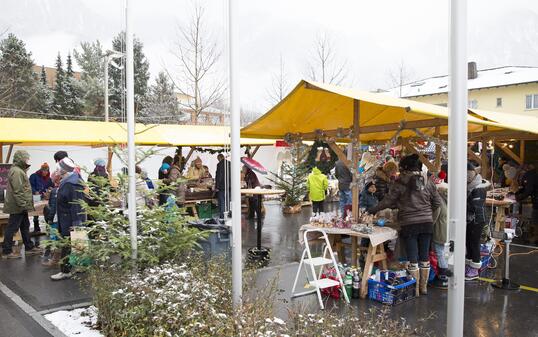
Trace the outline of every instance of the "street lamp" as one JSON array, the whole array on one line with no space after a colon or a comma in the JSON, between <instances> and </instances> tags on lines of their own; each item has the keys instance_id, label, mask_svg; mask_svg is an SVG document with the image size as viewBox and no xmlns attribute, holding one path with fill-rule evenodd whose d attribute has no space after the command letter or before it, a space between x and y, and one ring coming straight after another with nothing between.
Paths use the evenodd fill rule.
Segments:
<instances>
[{"instance_id":1,"label":"street lamp","mask_svg":"<svg viewBox=\"0 0 538 337\"><path fill-rule=\"evenodd\" d=\"M113 66L118 69L123 69L123 67L116 64L113 59L120 58L124 57L124 54L117 51L107 50L104 56L104 95L105 117L105 121L108 122L109 120L109 105L108 101L109 97L108 90L108 67L110 63Z\"/></svg>"}]
</instances>

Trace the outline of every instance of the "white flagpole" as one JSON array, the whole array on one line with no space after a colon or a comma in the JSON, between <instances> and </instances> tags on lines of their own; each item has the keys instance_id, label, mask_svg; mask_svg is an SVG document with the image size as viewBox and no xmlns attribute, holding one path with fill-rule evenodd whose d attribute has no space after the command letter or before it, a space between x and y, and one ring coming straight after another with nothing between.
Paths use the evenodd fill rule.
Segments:
<instances>
[{"instance_id":1,"label":"white flagpole","mask_svg":"<svg viewBox=\"0 0 538 337\"><path fill-rule=\"evenodd\" d=\"M231 130L231 200L232 222L232 294L234 306L237 308L241 306L242 300L242 250L241 227L240 163L240 109L238 71L238 64L237 39L238 30L237 23L237 12L238 0L229 0L228 7L228 20L229 28L228 32L229 72L230 108Z\"/></svg>"},{"instance_id":2,"label":"white flagpole","mask_svg":"<svg viewBox=\"0 0 538 337\"><path fill-rule=\"evenodd\" d=\"M450 0L450 68L449 107L450 111L449 120L449 196L448 205L450 238L454 241L454 256L453 275L450 279L448 294L447 337L459 337L463 335L465 278L464 280L465 258L466 220L466 194L467 134L467 34L467 0Z\"/></svg>"},{"instance_id":3,"label":"white flagpole","mask_svg":"<svg viewBox=\"0 0 538 337\"><path fill-rule=\"evenodd\" d=\"M131 247L132 259L137 260L137 233L136 210L136 183L135 162L136 164L135 131L134 102L134 85L133 40L131 10L129 5L130 1L126 0L125 16L126 18L126 31L125 35L126 43L126 96L128 143L128 205L128 215L130 227Z\"/></svg>"}]
</instances>

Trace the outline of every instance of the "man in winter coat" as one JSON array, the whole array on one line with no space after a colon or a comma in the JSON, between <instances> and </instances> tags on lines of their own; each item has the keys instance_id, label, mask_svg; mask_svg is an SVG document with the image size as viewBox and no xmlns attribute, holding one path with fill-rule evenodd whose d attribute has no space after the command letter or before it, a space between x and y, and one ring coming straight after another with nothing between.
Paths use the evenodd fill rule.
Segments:
<instances>
[{"instance_id":1,"label":"man in winter coat","mask_svg":"<svg viewBox=\"0 0 538 337\"><path fill-rule=\"evenodd\" d=\"M430 268L429 261L429 252L433 229L433 211L441 206L441 199L434 184L422 170L422 165L417 154L413 154L403 158L400 162L400 175L388 193L378 205L368 210L371 214L387 208L398 208L398 221L401 227L400 236L404 241L409 262L409 272L417 281L417 293L426 294Z\"/></svg>"},{"instance_id":2,"label":"man in winter coat","mask_svg":"<svg viewBox=\"0 0 538 337\"><path fill-rule=\"evenodd\" d=\"M70 237L72 227L81 227L86 220L86 216L80 203L84 198L84 183L79 174L75 172L76 165L70 158L66 157L58 163L61 179L57 193L57 201L56 205L59 231L62 237ZM71 252L71 246L68 245L61 248L61 259L60 272L51 276L51 279L55 281L71 278L71 267L68 257Z\"/></svg>"},{"instance_id":3,"label":"man in winter coat","mask_svg":"<svg viewBox=\"0 0 538 337\"><path fill-rule=\"evenodd\" d=\"M50 175L49 164L45 163L41 165L39 170L32 174L31 174L29 179L32 189L32 193L35 195L39 195L44 196L45 193L53 187L53 184ZM34 216L33 218L34 228L34 232L40 232L39 220L39 216Z\"/></svg>"},{"instance_id":4,"label":"man in winter coat","mask_svg":"<svg viewBox=\"0 0 538 337\"><path fill-rule=\"evenodd\" d=\"M487 181L482 179L481 175L477 173L477 167L472 163L468 161L467 168L467 202L466 223L466 262L465 279L468 281L478 279L479 275L479 270L481 266L480 245L480 240L483 228L486 223L485 206L486 192L489 188L491 184Z\"/></svg>"},{"instance_id":5,"label":"man in winter coat","mask_svg":"<svg viewBox=\"0 0 538 337\"><path fill-rule=\"evenodd\" d=\"M231 163L225 159L224 155L221 153L217 156L218 162L216 169L215 178L215 186L217 191L217 195L219 211L219 218L224 219L224 213L229 207L230 198L231 192Z\"/></svg>"},{"instance_id":6,"label":"man in winter coat","mask_svg":"<svg viewBox=\"0 0 538 337\"><path fill-rule=\"evenodd\" d=\"M176 203L179 207L183 207L185 200L185 195L187 187L185 180L181 172L181 157L175 154L172 166L169 171L168 178L164 180L168 184L175 184L176 187L175 192Z\"/></svg>"},{"instance_id":7,"label":"man in winter coat","mask_svg":"<svg viewBox=\"0 0 538 337\"><path fill-rule=\"evenodd\" d=\"M309 197L312 203L313 213L319 213L324 211L323 206L328 186L328 180L326 176L316 167L314 167L309 175L307 179L307 186L309 193Z\"/></svg>"},{"instance_id":8,"label":"man in winter coat","mask_svg":"<svg viewBox=\"0 0 538 337\"><path fill-rule=\"evenodd\" d=\"M339 210L342 217L346 216L344 210L346 206L352 204L352 193L350 187L353 178L351 172L344 162L338 160L335 164L335 175L338 180L339 196Z\"/></svg>"},{"instance_id":9,"label":"man in winter coat","mask_svg":"<svg viewBox=\"0 0 538 337\"><path fill-rule=\"evenodd\" d=\"M3 249L3 258L20 258L21 254L13 252L12 248L13 242L13 235L20 230L25 249L25 255L32 255L40 254L42 251L35 247L30 238L29 230L30 226L28 212L34 210L32 191L30 182L27 176L27 171L30 166L30 157L27 151L19 150L15 152L13 159L13 165L8 173L8 181L3 212L9 214L8 225L4 234Z\"/></svg>"}]
</instances>

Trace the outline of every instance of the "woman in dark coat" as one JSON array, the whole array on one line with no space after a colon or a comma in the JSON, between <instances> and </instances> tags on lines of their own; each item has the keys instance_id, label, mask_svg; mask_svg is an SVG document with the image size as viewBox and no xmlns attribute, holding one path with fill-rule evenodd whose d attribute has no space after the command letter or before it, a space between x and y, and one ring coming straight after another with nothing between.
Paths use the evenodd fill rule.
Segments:
<instances>
[{"instance_id":1,"label":"woman in dark coat","mask_svg":"<svg viewBox=\"0 0 538 337\"><path fill-rule=\"evenodd\" d=\"M70 232L72 227L81 226L87 220L80 203L84 198L84 183L80 175L75 172L76 164L69 158L64 158L59 163L59 172L61 179L57 194L57 201L56 205L57 211L59 231L62 237L70 237ZM56 281L70 278L72 276L71 271L71 266L68 259L71 252L71 246L69 245L61 249L61 257L60 272L51 276L51 279Z\"/></svg>"}]
</instances>

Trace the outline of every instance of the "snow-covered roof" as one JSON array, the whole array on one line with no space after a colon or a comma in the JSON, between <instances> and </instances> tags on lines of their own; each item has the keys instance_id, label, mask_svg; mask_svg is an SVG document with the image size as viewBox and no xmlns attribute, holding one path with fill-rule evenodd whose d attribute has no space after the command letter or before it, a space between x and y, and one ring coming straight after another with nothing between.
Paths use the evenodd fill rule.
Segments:
<instances>
[{"instance_id":1,"label":"snow-covered roof","mask_svg":"<svg viewBox=\"0 0 538 337\"><path fill-rule=\"evenodd\" d=\"M516 66L507 66L503 67L479 70L477 78L468 80L468 88L469 90L528 83L538 82L538 67ZM448 75L442 75L429 78L409 83L401 87L401 97L411 97L445 93L448 92ZM400 97L400 86L388 90L389 94L396 97Z\"/></svg>"}]
</instances>

